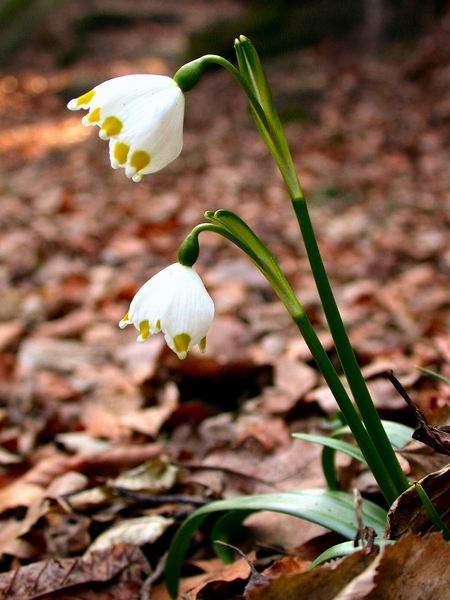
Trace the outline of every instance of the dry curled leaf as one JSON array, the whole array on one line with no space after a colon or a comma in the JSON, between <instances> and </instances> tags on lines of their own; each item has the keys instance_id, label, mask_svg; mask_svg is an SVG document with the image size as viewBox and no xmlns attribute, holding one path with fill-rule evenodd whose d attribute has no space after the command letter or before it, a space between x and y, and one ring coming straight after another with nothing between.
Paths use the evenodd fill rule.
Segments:
<instances>
[{"instance_id":1,"label":"dry curled leaf","mask_svg":"<svg viewBox=\"0 0 450 600\"><path fill-rule=\"evenodd\" d=\"M159 515L150 515L137 518L121 520L117 523L98 536L85 553L85 557L92 555L92 553L106 550L111 547L120 542L132 544L139 546L152 543L158 539L174 521Z\"/></svg>"},{"instance_id":2,"label":"dry curled leaf","mask_svg":"<svg viewBox=\"0 0 450 600\"><path fill-rule=\"evenodd\" d=\"M446 426L438 427L430 425L422 411L416 406L402 385L392 372L387 372L386 375L413 412L418 422L417 427L412 435L413 438L432 448L438 453L446 455L450 455L450 427Z\"/></svg>"},{"instance_id":3,"label":"dry curled leaf","mask_svg":"<svg viewBox=\"0 0 450 600\"><path fill-rule=\"evenodd\" d=\"M171 464L166 460L159 458L155 458L119 475L115 480L109 482L112 488L121 488L130 491L145 491L148 493L163 493L171 489L178 478L179 468Z\"/></svg>"},{"instance_id":4,"label":"dry curled leaf","mask_svg":"<svg viewBox=\"0 0 450 600\"><path fill-rule=\"evenodd\" d=\"M361 550L336 563L305 571L305 564L303 560L295 561L291 559L279 568L273 567L267 574L265 580L250 582L245 591L245 600L331 600L351 581L367 568L376 557L376 550L369 553L365 550Z\"/></svg>"},{"instance_id":5,"label":"dry curled leaf","mask_svg":"<svg viewBox=\"0 0 450 600\"><path fill-rule=\"evenodd\" d=\"M372 564L358 577L347 586L341 593L336 596L335 600L408 600L414 599L427 600L450 600L450 544L444 540L440 534L435 533L424 537L408 534L392 545L386 546Z\"/></svg>"},{"instance_id":6,"label":"dry curled leaf","mask_svg":"<svg viewBox=\"0 0 450 600\"><path fill-rule=\"evenodd\" d=\"M390 539L396 539L408 532L419 534L423 534L434 530L434 528L418 495L415 487L411 487L399 496L392 506L388 514L386 529L386 536ZM440 470L426 476L419 482L426 492L445 525L450 528L450 466L446 466Z\"/></svg>"},{"instance_id":7,"label":"dry curled leaf","mask_svg":"<svg viewBox=\"0 0 450 600\"><path fill-rule=\"evenodd\" d=\"M143 577L149 573L149 566L144 556L137 547L124 544L118 544L112 549L94 554L86 560L77 558L69 559L40 561L0 575L0 593L5 600L36 600L40 598L55 598L54 593L63 591L71 592L75 598L78 591L83 591L84 586L90 586L86 589L90 591L95 584L109 582L119 577L121 581L128 581L133 583L137 593L140 588Z\"/></svg>"}]
</instances>

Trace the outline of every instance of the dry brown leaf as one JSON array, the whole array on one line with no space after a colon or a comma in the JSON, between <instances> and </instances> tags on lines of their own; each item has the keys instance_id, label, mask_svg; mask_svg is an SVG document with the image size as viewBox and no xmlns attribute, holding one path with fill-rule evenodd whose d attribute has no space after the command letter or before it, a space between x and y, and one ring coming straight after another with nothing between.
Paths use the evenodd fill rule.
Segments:
<instances>
[{"instance_id":1,"label":"dry brown leaf","mask_svg":"<svg viewBox=\"0 0 450 600\"><path fill-rule=\"evenodd\" d=\"M0 574L0 592L5 599L19 598L23 600L32 600L43 597L50 598L61 598L65 596L53 596L54 593L71 590L71 594L77 594L78 590L83 591L83 586L89 586L85 591L92 591L92 586L98 583L109 582L118 577L123 581L129 581L134 583L135 592L139 591L143 575L149 574L149 566L141 551L136 547L124 544L119 544L110 550L92 555L88 560L74 559L51 560L38 562L32 564L4 574Z\"/></svg>"},{"instance_id":2,"label":"dry brown leaf","mask_svg":"<svg viewBox=\"0 0 450 600\"><path fill-rule=\"evenodd\" d=\"M386 528L386 536L390 539L396 539L408 532L419 534L423 534L434 530L434 527L428 516L426 511L414 487L411 487L399 496L392 506L388 513ZM445 525L450 529L450 466L447 466L436 472L429 474L419 481L426 492Z\"/></svg>"},{"instance_id":3,"label":"dry brown leaf","mask_svg":"<svg viewBox=\"0 0 450 600\"><path fill-rule=\"evenodd\" d=\"M52 556L56 556L60 558L72 557L80 554L86 549L90 541L90 535L89 531L91 524L91 519L85 516L72 513L68 513L51 510L46 516L46 525L44 531L44 536L47 547L47 552Z\"/></svg>"},{"instance_id":4,"label":"dry brown leaf","mask_svg":"<svg viewBox=\"0 0 450 600\"><path fill-rule=\"evenodd\" d=\"M245 600L331 600L351 581L367 568L375 557L375 553L370 554L365 551L360 551L332 565L328 565L305 572L305 564L303 560L296 561L292 559L286 562L285 568L270 570L265 578L254 582L250 582L245 591Z\"/></svg>"},{"instance_id":5,"label":"dry brown leaf","mask_svg":"<svg viewBox=\"0 0 450 600\"><path fill-rule=\"evenodd\" d=\"M0 353L5 351L15 347L20 339L24 329L24 324L19 321L12 321L8 322L0 323Z\"/></svg>"},{"instance_id":6,"label":"dry brown leaf","mask_svg":"<svg viewBox=\"0 0 450 600\"><path fill-rule=\"evenodd\" d=\"M408 476L413 480L419 480L429 474L442 468L448 464L448 456L439 454L432 449L420 442L413 440L400 450L398 452L401 457L406 460L409 466Z\"/></svg>"},{"instance_id":7,"label":"dry brown leaf","mask_svg":"<svg viewBox=\"0 0 450 600\"><path fill-rule=\"evenodd\" d=\"M152 407L143 409L133 412L125 413L120 419L121 423L126 427L134 431L142 433L154 438L157 436L161 428L178 406L179 392L175 383L168 381L162 392L161 397L160 404Z\"/></svg>"},{"instance_id":8,"label":"dry brown leaf","mask_svg":"<svg viewBox=\"0 0 450 600\"><path fill-rule=\"evenodd\" d=\"M235 562L230 565L216 564L216 570L211 572L209 571L207 575L200 584L190 590L185 594L186 600L228 600L234 597L237 593L242 590L250 575L250 565L243 559Z\"/></svg>"},{"instance_id":9,"label":"dry brown leaf","mask_svg":"<svg viewBox=\"0 0 450 600\"><path fill-rule=\"evenodd\" d=\"M450 600L450 545L444 540L440 534L434 533L424 537L408 534L403 537L392 546L386 546L370 566L335 597L335 600L353 600L357 598L361 600L409 600L413 598L423 600Z\"/></svg>"},{"instance_id":10,"label":"dry brown leaf","mask_svg":"<svg viewBox=\"0 0 450 600\"><path fill-rule=\"evenodd\" d=\"M154 494L163 493L171 489L177 480L179 469L164 459L155 458L129 471L121 473L118 477L108 483L110 486L124 489L130 491L143 491Z\"/></svg>"},{"instance_id":11,"label":"dry brown leaf","mask_svg":"<svg viewBox=\"0 0 450 600\"><path fill-rule=\"evenodd\" d=\"M47 513L49 509L49 503L37 498L29 507L23 519L9 518L10 519L0 521L0 555L8 554L22 556L22 546L18 542L20 537L28 533L33 526L37 523L37 521ZM26 549L26 553L29 554L29 549Z\"/></svg>"},{"instance_id":12,"label":"dry brown leaf","mask_svg":"<svg viewBox=\"0 0 450 600\"><path fill-rule=\"evenodd\" d=\"M85 558L91 555L95 552L104 551L120 542L141 546L145 544L151 544L155 541L174 523L173 519L166 518L159 515L150 515L132 519L123 519L98 536L89 547L85 554Z\"/></svg>"},{"instance_id":13,"label":"dry brown leaf","mask_svg":"<svg viewBox=\"0 0 450 600\"><path fill-rule=\"evenodd\" d=\"M289 394L293 402L297 401L305 395L308 391L314 387L318 380L318 372L302 362L286 358L282 358L275 362L274 385L283 391Z\"/></svg>"}]
</instances>

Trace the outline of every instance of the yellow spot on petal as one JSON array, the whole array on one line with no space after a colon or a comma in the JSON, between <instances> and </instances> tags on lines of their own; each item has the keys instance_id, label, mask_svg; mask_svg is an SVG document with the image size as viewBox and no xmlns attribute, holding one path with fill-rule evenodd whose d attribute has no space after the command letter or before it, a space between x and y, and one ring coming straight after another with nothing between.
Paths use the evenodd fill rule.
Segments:
<instances>
[{"instance_id":1,"label":"yellow spot on petal","mask_svg":"<svg viewBox=\"0 0 450 600\"><path fill-rule=\"evenodd\" d=\"M139 337L143 340L147 339L150 333L150 329L149 322L148 320L143 320L139 325L140 336Z\"/></svg>"},{"instance_id":2,"label":"yellow spot on petal","mask_svg":"<svg viewBox=\"0 0 450 600\"><path fill-rule=\"evenodd\" d=\"M116 142L113 149L113 156L116 161L120 164L124 164L126 162L129 150L129 145L126 144L122 142Z\"/></svg>"},{"instance_id":3,"label":"yellow spot on petal","mask_svg":"<svg viewBox=\"0 0 450 600\"><path fill-rule=\"evenodd\" d=\"M82 95L76 99L76 104L79 106L88 105L91 101L95 94L95 90L93 89Z\"/></svg>"},{"instance_id":4,"label":"yellow spot on petal","mask_svg":"<svg viewBox=\"0 0 450 600\"><path fill-rule=\"evenodd\" d=\"M134 168L138 172L146 167L150 162L151 158L148 152L139 150L134 152L131 157L129 162L130 166Z\"/></svg>"},{"instance_id":5,"label":"yellow spot on petal","mask_svg":"<svg viewBox=\"0 0 450 600\"><path fill-rule=\"evenodd\" d=\"M186 353L188 350L191 341L191 337L187 334L186 333L182 333L175 336L174 335L173 341L176 352L180 354L182 353Z\"/></svg>"},{"instance_id":6,"label":"yellow spot on petal","mask_svg":"<svg viewBox=\"0 0 450 600\"><path fill-rule=\"evenodd\" d=\"M114 116L109 116L104 119L101 125L101 129L106 137L110 137L116 135L120 133L123 127L121 120Z\"/></svg>"},{"instance_id":7,"label":"yellow spot on petal","mask_svg":"<svg viewBox=\"0 0 450 600\"><path fill-rule=\"evenodd\" d=\"M89 123L95 123L99 121L100 119L100 108L98 107L92 111L87 115L87 119Z\"/></svg>"},{"instance_id":8,"label":"yellow spot on petal","mask_svg":"<svg viewBox=\"0 0 450 600\"><path fill-rule=\"evenodd\" d=\"M158 319L156 323L155 327L160 330L161 328L161 323L159 319Z\"/></svg>"},{"instance_id":9,"label":"yellow spot on petal","mask_svg":"<svg viewBox=\"0 0 450 600\"><path fill-rule=\"evenodd\" d=\"M206 348L206 335L205 337L201 339L198 345L201 352L205 352Z\"/></svg>"}]
</instances>

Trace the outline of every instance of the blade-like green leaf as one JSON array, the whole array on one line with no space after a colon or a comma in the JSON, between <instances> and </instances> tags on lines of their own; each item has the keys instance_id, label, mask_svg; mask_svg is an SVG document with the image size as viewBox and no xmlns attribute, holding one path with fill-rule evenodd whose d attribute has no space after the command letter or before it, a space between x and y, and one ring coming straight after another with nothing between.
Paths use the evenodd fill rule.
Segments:
<instances>
[{"instance_id":1,"label":"blade-like green leaf","mask_svg":"<svg viewBox=\"0 0 450 600\"><path fill-rule=\"evenodd\" d=\"M428 516L438 531L442 532L443 538L450 541L450 532L443 521L425 490L419 482L414 483L415 488L428 515Z\"/></svg>"},{"instance_id":2,"label":"blade-like green leaf","mask_svg":"<svg viewBox=\"0 0 450 600\"><path fill-rule=\"evenodd\" d=\"M322 466L323 473L326 480L328 489L331 490L340 490L340 485L335 462L336 452L335 450L329 447L324 446L322 449L322 454L321 458Z\"/></svg>"},{"instance_id":3,"label":"blade-like green leaf","mask_svg":"<svg viewBox=\"0 0 450 600\"><path fill-rule=\"evenodd\" d=\"M359 448L347 442L331 437L298 433L291 434L295 439L299 439L322 445L344 453L361 462L366 463L363 455Z\"/></svg>"},{"instance_id":4,"label":"blade-like green leaf","mask_svg":"<svg viewBox=\"0 0 450 600\"><path fill-rule=\"evenodd\" d=\"M361 548L355 547L355 546L353 541L347 541L335 545L329 548L323 552L311 562L310 569L311 569L325 562L338 558L352 554Z\"/></svg>"},{"instance_id":5,"label":"blade-like green leaf","mask_svg":"<svg viewBox=\"0 0 450 600\"><path fill-rule=\"evenodd\" d=\"M397 448L402 448L410 441L414 430L410 427L399 423L386 420L382 421L383 426L392 445ZM332 436L337 437L348 434L351 435L351 432L348 426L345 426L333 431Z\"/></svg>"},{"instance_id":6,"label":"blade-like green leaf","mask_svg":"<svg viewBox=\"0 0 450 600\"><path fill-rule=\"evenodd\" d=\"M274 106L270 87L268 83L267 78L257 52L250 40L242 35L235 41L235 48L239 70L247 80L257 99L263 108L266 114L274 117L276 113Z\"/></svg>"},{"instance_id":7,"label":"blade-like green leaf","mask_svg":"<svg viewBox=\"0 0 450 600\"><path fill-rule=\"evenodd\" d=\"M254 511L237 510L239 511L230 511L226 512L217 519L212 528L210 537L212 541L214 550L220 559L226 563L232 563L235 557L235 552L230 548L226 546L214 543L215 541L232 542L239 532L243 528L242 523Z\"/></svg>"},{"instance_id":8,"label":"blade-like green leaf","mask_svg":"<svg viewBox=\"0 0 450 600\"><path fill-rule=\"evenodd\" d=\"M310 570L324 562L352 554L357 551L361 549L361 547L355 547L354 542L348 541L333 546L329 548L319 555L310 565ZM389 540L381 539L376 541L376 545L383 547L387 545L395 543L395 540Z\"/></svg>"},{"instance_id":9,"label":"blade-like green leaf","mask_svg":"<svg viewBox=\"0 0 450 600\"><path fill-rule=\"evenodd\" d=\"M358 448L342 440L336 439L343 435L351 435L351 429L347 426L343 426L333 431L330 437L296 433L292 437L323 445L322 460L322 466L329 490L339 490L339 481L336 473L335 456L335 451L340 451L362 462L366 462ZM395 448L403 448L410 440L414 429L399 423L383 420L382 423L390 441Z\"/></svg>"},{"instance_id":10,"label":"blade-like green leaf","mask_svg":"<svg viewBox=\"0 0 450 600\"><path fill-rule=\"evenodd\" d=\"M345 492L317 490L308 490L292 493L264 494L214 502L195 511L182 525L175 536L170 547L165 569L167 586L172 598L177 598L178 584L182 563L192 537L208 515L216 512L241 510L249 512L263 510L278 512L298 517L323 526L347 538L353 538L356 534L357 529L355 516L353 496ZM384 529L386 513L382 508L364 499L363 504L363 518L364 524L372 528L380 534Z\"/></svg>"},{"instance_id":11,"label":"blade-like green leaf","mask_svg":"<svg viewBox=\"0 0 450 600\"><path fill-rule=\"evenodd\" d=\"M444 382L450 385L450 378L447 377L439 373L433 371L429 369L422 367L417 367L417 370L431 377Z\"/></svg>"}]
</instances>

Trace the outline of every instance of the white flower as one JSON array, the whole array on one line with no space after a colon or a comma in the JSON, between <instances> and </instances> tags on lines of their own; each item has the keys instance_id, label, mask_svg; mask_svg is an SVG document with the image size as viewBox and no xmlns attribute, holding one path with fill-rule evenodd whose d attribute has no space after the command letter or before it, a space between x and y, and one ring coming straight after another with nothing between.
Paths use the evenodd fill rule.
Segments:
<instances>
[{"instance_id":1,"label":"white flower","mask_svg":"<svg viewBox=\"0 0 450 600\"><path fill-rule=\"evenodd\" d=\"M201 351L205 351L206 343L206 335L214 316L214 304L197 272L191 267L185 266L179 263L174 263L152 277L138 290L131 303L129 311L120 322L119 326L123 328L132 323L140 333L136 341L142 342L151 335L162 331L169 347L177 354L180 359L184 359L192 346L198 344Z\"/></svg>"},{"instance_id":2,"label":"white flower","mask_svg":"<svg viewBox=\"0 0 450 600\"><path fill-rule=\"evenodd\" d=\"M100 127L99 136L103 139L110 139L110 156L112 168L124 168L127 176L137 182L141 180L143 175L158 171L179 156L182 148L183 140L184 94L172 78L160 75L135 74L115 78L102 83L83 95L70 101L67 106L70 110L89 109L88 114L83 117L82 122L85 126L96 125Z\"/></svg>"}]
</instances>

